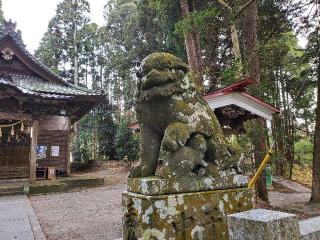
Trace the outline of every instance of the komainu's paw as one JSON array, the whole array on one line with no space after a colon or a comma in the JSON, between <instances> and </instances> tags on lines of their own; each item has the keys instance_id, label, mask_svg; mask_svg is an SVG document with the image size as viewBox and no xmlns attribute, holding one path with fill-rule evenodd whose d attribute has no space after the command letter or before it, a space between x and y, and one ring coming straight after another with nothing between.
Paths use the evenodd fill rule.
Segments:
<instances>
[{"instance_id":1,"label":"komainu's paw","mask_svg":"<svg viewBox=\"0 0 320 240\"><path fill-rule=\"evenodd\" d=\"M192 133L192 129L186 124L178 122L173 122L175 123L172 123L166 128L162 142L162 148L167 151L171 152L175 152L176 151L181 147L185 146L186 143L189 138L191 133Z\"/></svg>"},{"instance_id":2,"label":"komainu's paw","mask_svg":"<svg viewBox=\"0 0 320 240\"><path fill-rule=\"evenodd\" d=\"M151 168L149 166L145 165L139 165L135 167L131 170L131 171L128 177L130 178L134 178L145 177L151 176L155 174Z\"/></svg>"}]
</instances>

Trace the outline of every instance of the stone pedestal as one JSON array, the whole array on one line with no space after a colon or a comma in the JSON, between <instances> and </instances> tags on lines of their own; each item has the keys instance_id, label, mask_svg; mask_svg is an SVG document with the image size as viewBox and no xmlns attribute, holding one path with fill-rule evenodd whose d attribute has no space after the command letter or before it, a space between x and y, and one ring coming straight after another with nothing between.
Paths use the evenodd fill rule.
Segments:
<instances>
[{"instance_id":1,"label":"stone pedestal","mask_svg":"<svg viewBox=\"0 0 320 240\"><path fill-rule=\"evenodd\" d=\"M250 211L233 214L228 216L229 238L231 240L295 240L300 240L300 233L299 228L298 219L296 215L280 212L262 209L249 210Z\"/></svg>"},{"instance_id":2,"label":"stone pedestal","mask_svg":"<svg viewBox=\"0 0 320 240\"><path fill-rule=\"evenodd\" d=\"M254 196L253 191L246 188L247 178L243 176L239 176L235 175L217 179L210 178L174 179L164 180L156 177L131 179L128 180L128 191L123 194L123 208L124 212L123 223L123 240L129 240L140 239L147 240L151 239L164 240L213 240L228 239L228 230L226 220L226 215L252 209L254 202Z\"/></svg>"}]
</instances>

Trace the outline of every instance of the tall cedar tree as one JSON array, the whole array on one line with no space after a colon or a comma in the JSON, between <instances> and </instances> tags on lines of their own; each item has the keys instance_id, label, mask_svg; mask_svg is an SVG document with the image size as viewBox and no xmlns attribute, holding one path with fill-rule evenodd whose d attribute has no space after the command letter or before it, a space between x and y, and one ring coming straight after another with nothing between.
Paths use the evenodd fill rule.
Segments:
<instances>
[{"instance_id":1,"label":"tall cedar tree","mask_svg":"<svg viewBox=\"0 0 320 240\"><path fill-rule=\"evenodd\" d=\"M320 27L318 26L315 30L310 39L312 44L314 48L314 62L316 66L317 93L316 121L314 140L313 166L313 174L312 189L312 193L310 201L320 203Z\"/></svg>"},{"instance_id":2,"label":"tall cedar tree","mask_svg":"<svg viewBox=\"0 0 320 240\"><path fill-rule=\"evenodd\" d=\"M258 40L257 33L258 11L257 0L247 2L249 3L243 12L243 19L244 43L244 50L247 69L247 76L255 80L257 84L260 84L260 64L258 54ZM259 167L263 159L266 149L266 139L263 133L256 139L254 139L254 149L255 163L257 168ZM259 197L263 200L269 202L265 178L262 176L258 179L257 186L257 192ZM257 122L264 129L266 126L266 121L263 119L258 119Z\"/></svg>"},{"instance_id":3,"label":"tall cedar tree","mask_svg":"<svg viewBox=\"0 0 320 240\"><path fill-rule=\"evenodd\" d=\"M2 6L2 0L0 0L0 24L3 23L4 19L5 20L3 15Z\"/></svg>"},{"instance_id":4,"label":"tall cedar tree","mask_svg":"<svg viewBox=\"0 0 320 240\"><path fill-rule=\"evenodd\" d=\"M80 31L89 21L89 17L90 9L88 1L84 0L65 0L58 4L55 16L50 21L48 30L41 41L39 48L36 52L37 56L46 63L50 59L59 59L59 62L54 62L54 66L48 66L56 69L60 66L64 67L63 77L71 77L74 84L79 86L79 47L81 39L80 38ZM67 68L66 66L71 66L71 68ZM50 52L52 53L48 56Z\"/></svg>"},{"instance_id":5,"label":"tall cedar tree","mask_svg":"<svg viewBox=\"0 0 320 240\"><path fill-rule=\"evenodd\" d=\"M188 62L196 78L196 82L198 86L203 86L203 78L202 73L203 75L202 63L201 54L200 43L200 39L198 30L194 27L192 27L192 30L185 34L185 44L188 60ZM195 9L195 4L193 0L181 0L181 9L182 17L185 18Z\"/></svg>"}]
</instances>

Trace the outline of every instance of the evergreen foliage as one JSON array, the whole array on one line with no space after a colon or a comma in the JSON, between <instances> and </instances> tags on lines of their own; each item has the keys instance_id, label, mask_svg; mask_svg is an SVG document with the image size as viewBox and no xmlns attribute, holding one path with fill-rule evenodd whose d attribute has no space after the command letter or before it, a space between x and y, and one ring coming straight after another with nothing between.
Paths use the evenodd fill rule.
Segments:
<instances>
[{"instance_id":1,"label":"evergreen foliage","mask_svg":"<svg viewBox=\"0 0 320 240\"><path fill-rule=\"evenodd\" d=\"M133 161L138 159L139 146L139 142L137 136L134 135L131 129L127 128L130 122L129 118L123 117L120 120L117 130L115 138L115 141L117 156L118 159L126 159L129 161Z\"/></svg>"},{"instance_id":2,"label":"evergreen foliage","mask_svg":"<svg viewBox=\"0 0 320 240\"><path fill-rule=\"evenodd\" d=\"M116 139L117 127L118 127L114 120L113 111L112 107L110 104L104 103L100 105L96 111L97 112L96 114L98 138L99 147L98 150L99 155L105 159L116 159L117 154L116 147Z\"/></svg>"}]
</instances>

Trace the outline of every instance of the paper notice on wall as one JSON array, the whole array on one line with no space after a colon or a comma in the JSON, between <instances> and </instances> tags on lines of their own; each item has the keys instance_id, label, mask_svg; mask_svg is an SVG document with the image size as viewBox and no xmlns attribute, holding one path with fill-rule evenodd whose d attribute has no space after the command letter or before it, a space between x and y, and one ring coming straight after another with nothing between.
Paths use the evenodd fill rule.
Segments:
<instances>
[{"instance_id":1,"label":"paper notice on wall","mask_svg":"<svg viewBox=\"0 0 320 240\"><path fill-rule=\"evenodd\" d=\"M45 159L46 157L47 146L39 145L36 147L36 159Z\"/></svg>"},{"instance_id":2,"label":"paper notice on wall","mask_svg":"<svg viewBox=\"0 0 320 240\"><path fill-rule=\"evenodd\" d=\"M51 156L54 157L58 157L59 155L59 146L51 146Z\"/></svg>"}]
</instances>

